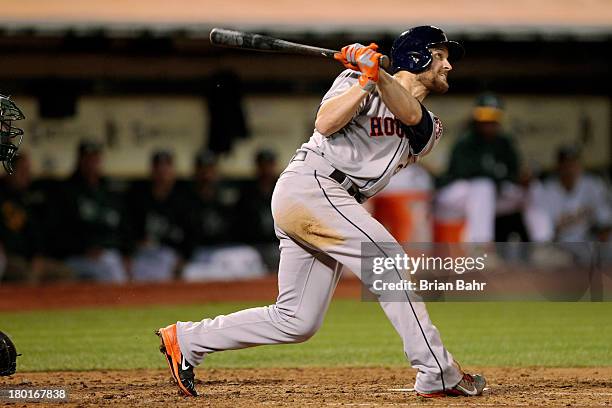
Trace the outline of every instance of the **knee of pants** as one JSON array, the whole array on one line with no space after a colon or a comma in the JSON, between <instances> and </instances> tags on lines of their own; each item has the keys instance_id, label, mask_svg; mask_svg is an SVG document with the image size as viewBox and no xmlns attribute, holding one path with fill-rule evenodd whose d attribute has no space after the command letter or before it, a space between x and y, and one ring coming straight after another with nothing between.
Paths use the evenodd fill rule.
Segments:
<instances>
[{"instance_id":1,"label":"knee of pants","mask_svg":"<svg viewBox=\"0 0 612 408\"><path fill-rule=\"evenodd\" d=\"M321 325L317 322L311 321L299 321L294 318L293 330L291 331L291 335L293 342L298 343L306 341L312 337L317 332Z\"/></svg>"},{"instance_id":2,"label":"knee of pants","mask_svg":"<svg viewBox=\"0 0 612 408\"><path fill-rule=\"evenodd\" d=\"M319 329L322 323L322 317L313 313L307 313L285 314L281 313L283 324L283 330L290 339L292 343L298 343L303 342L311 338Z\"/></svg>"}]
</instances>

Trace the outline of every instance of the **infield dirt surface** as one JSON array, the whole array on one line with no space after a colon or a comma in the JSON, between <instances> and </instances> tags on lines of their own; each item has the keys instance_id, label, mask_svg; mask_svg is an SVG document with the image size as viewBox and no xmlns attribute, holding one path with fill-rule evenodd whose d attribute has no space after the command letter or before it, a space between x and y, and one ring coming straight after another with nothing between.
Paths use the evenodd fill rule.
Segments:
<instances>
[{"instance_id":1,"label":"infield dirt surface","mask_svg":"<svg viewBox=\"0 0 612 408\"><path fill-rule=\"evenodd\" d=\"M534 407L612 407L612 366L580 368L498 367L463 367L470 372L482 372L488 380L488 388L482 397L425 399L406 389L413 387L415 371L408 367L380 367L220 368L206 367L206 363L196 373L200 398L186 398L179 395L167 369L72 371L19 371L11 377L2 377L0 388L67 388L70 402L58 404L44 403L40 406L82 407L97 406L158 407L294 407L367 407L390 406L439 407L445 406L466 407L474 406L491 407L503 406ZM97 308L101 316L94 322L104 322L104 307L126 307L165 304L214 302L218 301L275 299L277 281L272 277L250 282L196 284L174 283L159 285L106 286L69 284L38 288L7 286L0 288L0 307L8 327L16 318L10 313L27 310L76 309L83 307ZM348 279L341 281L336 298L358 299L361 292L358 281ZM22 351L31 357L37 354L36 343L32 343ZM605 358L605 342L596 342L600 358ZM592 323L598 328L597 335L607 333L596 318ZM47 327L35 319L19 315L42 329ZM164 358L151 346L151 355L160 361ZM7 406L15 407L32 406L21 401ZM40 319L61 319L44 313ZM567 353L581 349L575 342L569 342L574 348ZM584 344L585 350L593 351L594 344ZM537 354L532 364L538 364ZM91 319L93 311L85 316ZM126 353L118 349L114 353Z\"/></svg>"},{"instance_id":2,"label":"infield dirt surface","mask_svg":"<svg viewBox=\"0 0 612 408\"><path fill-rule=\"evenodd\" d=\"M4 386L40 387L65 387L70 393L69 403L55 404L59 406L119 406L138 407L167 406L202 407L307 406L311 407L344 406L372 407L377 406L412 406L425 407L458 406L593 407L612 407L612 367L598 368L489 368L475 370L486 374L489 384L482 397L427 399L417 397L414 392L397 390L411 388L414 378L413 370L409 368L328 368L204 369L197 370L199 395L198 399L179 396L167 370L101 371L83 372L47 372L19 373L7 379ZM12 406L25 406L25 403L17 403Z\"/></svg>"}]
</instances>

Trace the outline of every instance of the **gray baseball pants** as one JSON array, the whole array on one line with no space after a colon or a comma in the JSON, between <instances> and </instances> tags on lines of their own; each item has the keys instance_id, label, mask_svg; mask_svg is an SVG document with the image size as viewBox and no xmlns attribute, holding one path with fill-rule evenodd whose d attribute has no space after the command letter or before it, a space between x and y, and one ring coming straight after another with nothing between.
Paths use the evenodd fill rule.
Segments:
<instances>
[{"instance_id":1,"label":"gray baseball pants","mask_svg":"<svg viewBox=\"0 0 612 408\"><path fill-rule=\"evenodd\" d=\"M315 334L320 327L344 267L361 277L361 242L396 242L389 232L334 180L328 177L333 169L319 156L308 154L309 160L302 162L292 161L278 180L272 199L272 208L281 254L278 276L279 295L274 305L252 308L195 322L177 322L177 331L180 348L187 361L193 365L199 365L207 354L220 351L263 345L304 342ZM431 321L423 302L381 302L382 308L403 341L404 350L413 368L418 370L415 387L418 392L429 392L452 388L460 381L462 374L453 362L453 358L443 345L438 331Z\"/></svg>"}]
</instances>

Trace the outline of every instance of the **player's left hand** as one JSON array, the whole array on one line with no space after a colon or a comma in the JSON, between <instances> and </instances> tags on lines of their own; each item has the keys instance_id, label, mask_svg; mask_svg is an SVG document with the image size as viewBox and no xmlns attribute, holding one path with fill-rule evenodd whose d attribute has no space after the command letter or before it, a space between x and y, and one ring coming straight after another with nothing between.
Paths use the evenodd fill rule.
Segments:
<instances>
[{"instance_id":1,"label":"player's left hand","mask_svg":"<svg viewBox=\"0 0 612 408\"><path fill-rule=\"evenodd\" d=\"M341 61L345 67L353 70L360 71L362 74L359 80L361 87L366 90L371 91L374 87L379 77L379 59L383 55L377 52L378 47L375 43L371 43L368 47L358 43L343 47L340 52L335 54L335 59Z\"/></svg>"},{"instance_id":2,"label":"player's left hand","mask_svg":"<svg viewBox=\"0 0 612 408\"><path fill-rule=\"evenodd\" d=\"M366 47L359 43L355 43L350 45L343 47L340 52L334 54L334 58L342 63L346 68L354 70L359 71L356 60L356 55L357 51Z\"/></svg>"}]
</instances>

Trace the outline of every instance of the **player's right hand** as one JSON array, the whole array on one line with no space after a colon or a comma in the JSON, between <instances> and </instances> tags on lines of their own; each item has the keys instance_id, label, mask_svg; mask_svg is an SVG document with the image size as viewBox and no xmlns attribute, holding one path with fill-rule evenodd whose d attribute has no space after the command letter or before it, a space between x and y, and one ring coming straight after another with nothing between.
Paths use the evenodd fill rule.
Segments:
<instances>
[{"instance_id":1,"label":"player's right hand","mask_svg":"<svg viewBox=\"0 0 612 408\"><path fill-rule=\"evenodd\" d=\"M374 43L372 43L367 47L360 49L356 52L356 62L361 74L359 81L361 87L370 93L374 88L379 79L380 59L383 55L377 52L378 46Z\"/></svg>"}]
</instances>

